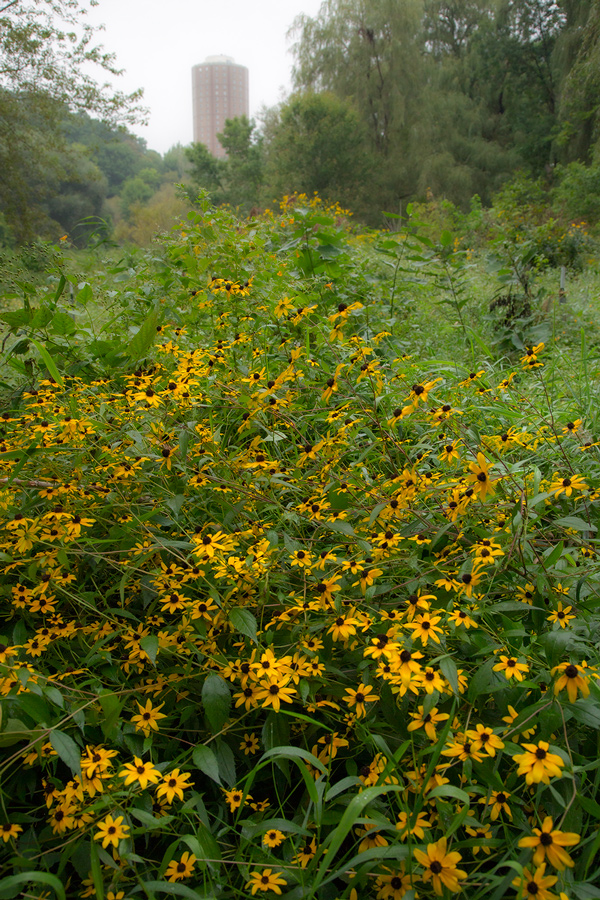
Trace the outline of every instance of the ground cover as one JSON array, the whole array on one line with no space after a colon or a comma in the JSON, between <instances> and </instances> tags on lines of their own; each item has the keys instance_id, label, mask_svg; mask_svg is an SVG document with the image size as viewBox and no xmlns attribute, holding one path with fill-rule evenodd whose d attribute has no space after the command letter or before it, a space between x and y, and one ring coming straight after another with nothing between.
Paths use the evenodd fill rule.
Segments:
<instances>
[{"instance_id":1,"label":"ground cover","mask_svg":"<svg viewBox=\"0 0 600 900\"><path fill-rule=\"evenodd\" d=\"M437 249L413 230L391 235L356 235L341 213L304 200L284 204L281 213L246 224L205 204L154 253L116 268L101 295L58 270L52 289L25 291L23 307L3 313L12 368L6 365L0 439L3 615L0 637L1 897L186 897L393 898L598 898L600 682L598 644L598 351L571 322L573 311L553 302L514 326L515 341L496 355L468 311L477 301L464 254L445 239ZM423 335L436 321L449 323L433 360L415 339L412 317L420 317ZM549 340L518 344L524 328L549 330ZM566 322L570 340L557 340L556 319Z\"/></svg>"}]
</instances>

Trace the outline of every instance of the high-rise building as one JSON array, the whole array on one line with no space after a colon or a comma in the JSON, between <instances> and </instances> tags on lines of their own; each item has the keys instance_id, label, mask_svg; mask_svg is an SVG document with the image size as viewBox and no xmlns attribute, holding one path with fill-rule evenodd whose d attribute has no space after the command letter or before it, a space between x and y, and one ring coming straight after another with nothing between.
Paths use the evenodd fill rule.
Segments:
<instances>
[{"instance_id":1,"label":"high-rise building","mask_svg":"<svg viewBox=\"0 0 600 900\"><path fill-rule=\"evenodd\" d=\"M226 157L226 152L217 139L217 134L222 132L227 119L249 114L249 95L248 68L236 64L230 56L209 56L204 62L192 67L193 111L193 130L194 142L204 143L215 157Z\"/></svg>"}]
</instances>

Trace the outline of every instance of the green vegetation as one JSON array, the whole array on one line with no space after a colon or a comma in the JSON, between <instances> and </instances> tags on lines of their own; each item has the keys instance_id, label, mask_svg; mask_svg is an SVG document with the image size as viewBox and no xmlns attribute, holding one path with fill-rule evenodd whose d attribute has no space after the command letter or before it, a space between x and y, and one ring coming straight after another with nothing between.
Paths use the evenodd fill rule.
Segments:
<instances>
[{"instance_id":1,"label":"green vegetation","mask_svg":"<svg viewBox=\"0 0 600 900\"><path fill-rule=\"evenodd\" d=\"M203 199L169 238L149 252L103 256L47 247L40 280L15 279L5 312L0 508L5 610L0 631L1 896L152 898L168 893L188 897L391 898L596 897L600 664L598 649L599 360L598 271L583 234L570 271L566 304L558 296L558 273L543 253L563 246L507 197L503 219L474 206L469 215L487 237L476 249L443 226L458 212L449 204L428 207L439 233L411 218L395 232L361 232L342 211L303 197L286 197L279 213L243 221ZM486 323L474 324L491 303Z\"/></svg>"},{"instance_id":2,"label":"green vegetation","mask_svg":"<svg viewBox=\"0 0 600 900\"><path fill-rule=\"evenodd\" d=\"M260 122L229 120L221 138L229 156L218 161L201 145L173 148L162 158L125 130L136 98L108 97L82 74L84 60L113 68L85 28L81 44L64 29L80 27L78 0L17 1L0 8L0 110L19 139L13 151L0 136L5 162L0 195L0 396L0 897L123 900L169 895L208 900L281 896L293 900L416 900L590 900L600 897L599 774L600 273L597 239L600 204L597 105L598 0L405 0L327 0L316 19L297 22L297 92Z\"/></svg>"},{"instance_id":3,"label":"green vegetation","mask_svg":"<svg viewBox=\"0 0 600 900\"><path fill-rule=\"evenodd\" d=\"M101 237L147 247L156 231L168 231L174 217L184 214L204 190L217 205L228 205L245 215L269 208L284 195L316 192L327 201L340 203L364 223L382 228L382 211L402 213L408 202L448 201L466 214L475 194L487 208L514 178L536 188L540 204L565 229L573 219L595 227L600 217L600 170L597 91L600 0L327 0L315 18L302 16L294 23L294 93L279 105L263 112L258 122L244 118L227 121L220 139L228 157L216 160L203 145L175 146L162 157L126 130L135 113L135 97L108 96L83 73L83 63L91 60L113 72L115 62L99 48L91 49L93 34L84 30L82 44L71 44L65 25L83 22L77 1L57 3L58 20L50 2L30 3L20 0L0 9L0 100L1 122L0 239L8 248L38 239L55 241L65 234L79 248Z\"/></svg>"}]
</instances>

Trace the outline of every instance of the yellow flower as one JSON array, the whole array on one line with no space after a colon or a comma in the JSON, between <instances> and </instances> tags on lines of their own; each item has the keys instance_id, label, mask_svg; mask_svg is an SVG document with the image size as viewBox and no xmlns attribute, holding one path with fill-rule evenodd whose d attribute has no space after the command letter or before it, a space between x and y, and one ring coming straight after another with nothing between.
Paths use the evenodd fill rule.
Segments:
<instances>
[{"instance_id":1,"label":"yellow flower","mask_svg":"<svg viewBox=\"0 0 600 900\"><path fill-rule=\"evenodd\" d=\"M443 895L444 886L453 893L461 890L460 880L466 879L468 873L457 868L457 864L463 857L457 852L447 852L447 841L444 836L438 842L428 844L425 853L417 849L414 850L414 855L418 862L425 870L422 876L422 880L425 884L431 880L435 893L439 896Z\"/></svg>"},{"instance_id":2,"label":"yellow flower","mask_svg":"<svg viewBox=\"0 0 600 900\"><path fill-rule=\"evenodd\" d=\"M554 675L558 672L562 673L554 686L554 694L557 695L562 690L566 689L571 703L575 703L579 690L583 697L587 697L591 691L588 684L589 678L584 675L584 671L581 667L571 663L563 663L551 670L551 674Z\"/></svg>"},{"instance_id":3,"label":"yellow flower","mask_svg":"<svg viewBox=\"0 0 600 900\"><path fill-rule=\"evenodd\" d=\"M523 681L525 672L526 674L529 670L529 666L524 663L519 663L517 658L501 655L500 658L501 662L497 664L493 667L493 671L503 672L507 680L514 678L518 681Z\"/></svg>"},{"instance_id":4,"label":"yellow flower","mask_svg":"<svg viewBox=\"0 0 600 900\"><path fill-rule=\"evenodd\" d=\"M141 731L145 736L149 736L152 730L158 731L158 720L167 717L159 711L164 705L164 703L157 707L153 707L151 701L147 700L144 708L138 702L139 714L132 717L131 721L135 724L136 731Z\"/></svg>"},{"instance_id":5,"label":"yellow flower","mask_svg":"<svg viewBox=\"0 0 600 900\"><path fill-rule=\"evenodd\" d=\"M24 831L23 830L22 826L17 824L5 823L2 825L0 825L0 835L5 844L12 838L16 838L20 832Z\"/></svg>"},{"instance_id":6,"label":"yellow flower","mask_svg":"<svg viewBox=\"0 0 600 900\"><path fill-rule=\"evenodd\" d=\"M187 851L182 854L180 861L172 860L165 871L165 875L168 881L172 883L185 878L189 877L193 874L196 857Z\"/></svg>"},{"instance_id":7,"label":"yellow flower","mask_svg":"<svg viewBox=\"0 0 600 900\"><path fill-rule=\"evenodd\" d=\"M563 491L566 497L570 497L574 490L587 490L588 486L581 476L576 475L561 477L559 473L554 473L553 480L550 485L549 492L554 494L557 498Z\"/></svg>"},{"instance_id":8,"label":"yellow flower","mask_svg":"<svg viewBox=\"0 0 600 900\"><path fill-rule=\"evenodd\" d=\"M256 736L253 732L252 734L244 734L244 738L240 745L240 750L244 750L244 755L255 754L258 750L260 745Z\"/></svg>"},{"instance_id":9,"label":"yellow flower","mask_svg":"<svg viewBox=\"0 0 600 900\"><path fill-rule=\"evenodd\" d=\"M549 743L540 740L537 745L529 744L522 744L527 752L515 755L514 760L519 764L518 775L524 774L528 785L541 782L548 784L552 776L561 777L561 768L565 765L560 756L549 752Z\"/></svg>"},{"instance_id":10,"label":"yellow flower","mask_svg":"<svg viewBox=\"0 0 600 900\"><path fill-rule=\"evenodd\" d=\"M272 849L278 847L286 839L286 835L277 829L271 829L263 835L263 844Z\"/></svg>"},{"instance_id":11,"label":"yellow flower","mask_svg":"<svg viewBox=\"0 0 600 900\"><path fill-rule=\"evenodd\" d=\"M517 896L518 900L556 900L556 896L547 889L554 886L558 880L556 876L544 876L546 865L544 864L532 874L527 868L523 868L523 875L516 878L512 881L512 885L518 889Z\"/></svg>"},{"instance_id":12,"label":"yellow flower","mask_svg":"<svg viewBox=\"0 0 600 900\"><path fill-rule=\"evenodd\" d=\"M159 770L154 767L151 762L143 762L139 757L134 757L134 764L125 764L118 776L125 779L125 787L137 782L143 790L150 784L154 784L158 782L161 776Z\"/></svg>"},{"instance_id":13,"label":"yellow flower","mask_svg":"<svg viewBox=\"0 0 600 900\"><path fill-rule=\"evenodd\" d=\"M282 894L281 886L286 886L287 882L278 873L274 873L271 868L260 871L251 872L250 879L245 886L250 889L253 896L259 891L272 891L277 894Z\"/></svg>"},{"instance_id":14,"label":"yellow flower","mask_svg":"<svg viewBox=\"0 0 600 900\"><path fill-rule=\"evenodd\" d=\"M533 866L539 866L547 860L555 868L562 871L567 867L573 867L574 863L569 854L562 848L576 845L580 840L580 836L575 833L566 833L553 829L553 820L549 816L544 819L541 829L533 828L534 835L523 838L519 841L519 847L535 848L533 859Z\"/></svg>"},{"instance_id":15,"label":"yellow flower","mask_svg":"<svg viewBox=\"0 0 600 900\"><path fill-rule=\"evenodd\" d=\"M404 627L408 629L412 629L412 636L413 642L417 637L425 648L430 638L439 645L440 639L437 634L443 634L443 629L438 627L438 624L441 620L441 616L435 616L431 617L429 613L425 613L416 617L414 622L407 622Z\"/></svg>"},{"instance_id":16,"label":"yellow flower","mask_svg":"<svg viewBox=\"0 0 600 900\"><path fill-rule=\"evenodd\" d=\"M493 464L488 463L483 454L480 451L477 455L477 462L470 463L469 467L471 474L467 476L467 482L471 483L475 492L483 503L488 493L494 494L494 482L491 482L489 475L489 469L492 468Z\"/></svg>"},{"instance_id":17,"label":"yellow flower","mask_svg":"<svg viewBox=\"0 0 600 900\"><path fill-rule=\"evenodd\" d=\"M168 803L172 803L176 796L183 801L183 791L188 788L194 785L186 780L191 776L188 772L180 773L180 769L175 769L163 776L163 781L156 790L156 794L159 798L165 796Z\"/></svg>"},{"instance_id":18,"label":"yellow flower","mask_svg":"<svg viewBox=\"0 0 600 900\"><path fill-rule=\"evenodd\" d=\"M558 609L554 611L547 617L547 621L554 623L558 623L560 627L564 629L571 620L576 618L575 614L572 613L572 607L569 605L563 608L561 600L558 603Z\"/></svg>"},{"instance_id":19,"label":"yellow flower","mask_svg":"<svg viewBox=\"0 0 600 900\"><path fill-rule=\"evenodd\" d=\"M262 700L262 706L265 707L271 705L275 711L279 711L281 707L281 702L292 703L296 692L295 688L288 685L290 678L288 675L283 676L277 673L273 673L267 682L262 682L255 696L257 700Z\"/></svg>"},{"instance_id":20,"label":"yellow flower","mask_svg":"<svg viewBox=\"0 0 600 900\"><path fill-rule=\"evenodd\" d=\"M418 713L410 713L410 716L415 720L408 725L408 731L413 731L419 728L423 727L430 740L435 741L437 736L435 727L436 723L447 720L450 716L445 713L439 713L437 707L433 707L426 715L423 711L423 706L418 706Z\"/></svg>"},{"instance_id":21,"label":"yellow flower","mask_svg":"<svg viewBox=\"0 0 600 900\"><path fill-rule=\"evenodd\" d=\"M467 731L467 735L472 742L477 750L482 749L490 756L495 756L496 750L500 750L504 748L504 744L490 728L477 723L475 730L471 729Z\"/></svg>"},{"instance_id":22,"label":"yellow flower","mask_svg":"<svg viewBox=\"0 0 600 900\"><path fill-rule=\"evenodd\" d=\"M370 685L361 684L357 690L346 688L346 694L343 699L351 707L356 707L356 714L359 719L366 715L366 703L373 702L379 698L376 694L370 695L374 688Z\"/></svg>"},{"instance_id":23,"label":"yellow flower","mask_svg":"<svg viewBox=\"0 0 600 900\"><path fill-rule=\"evenodd\" d=\"M129 837L129 826L123 825L124 817L120 816L115 819L109 814L104 821L98 823L98 831L94 838L96 840L101 840L103 849L105 849L110 845L117 849L120 840Z\"/></svg>"}]
</instances>

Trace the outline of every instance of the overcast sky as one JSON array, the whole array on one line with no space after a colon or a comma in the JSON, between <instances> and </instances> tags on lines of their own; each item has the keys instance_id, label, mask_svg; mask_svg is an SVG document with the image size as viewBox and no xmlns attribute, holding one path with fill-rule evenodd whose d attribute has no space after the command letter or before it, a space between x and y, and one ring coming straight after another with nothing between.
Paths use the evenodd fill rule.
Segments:
<instances>
[{"instance_id":1,"label":"overcast sky","mask_svg":"<svg viewBox=\"0 0 600 900\"><path fill-rule=\"evenodd\" d=\"M263 105L273 106L290 90L293 59L286 33L297 15L303 12L312 16L319 10L322 0L99 0L99 5L88 13L89 24L105 24L105 30L98 36L105 49L116 54L118 65L126 71L115 83L121 91L131 92L141 86L144 90L144 104L150 109L149 126L131 128L147 141L148 147L163 153L176 143L189 144L192 140L191 68L209 55L226 54L249 69L250 115L255 115Z\"/></svg>"}]
</instances>

